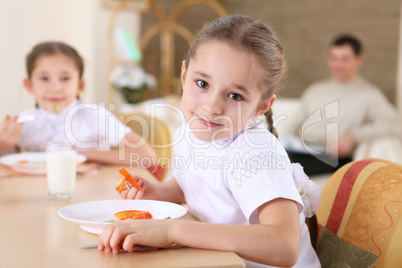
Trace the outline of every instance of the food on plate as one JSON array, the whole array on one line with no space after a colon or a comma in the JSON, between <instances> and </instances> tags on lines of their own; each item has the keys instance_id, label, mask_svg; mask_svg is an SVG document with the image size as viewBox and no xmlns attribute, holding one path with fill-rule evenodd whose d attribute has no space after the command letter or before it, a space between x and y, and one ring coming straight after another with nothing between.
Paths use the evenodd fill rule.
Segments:
<instances>
[{"instance_id":1,"label":"food on plate","mask_svg":"<svg viewBox=\"0 0 402 268\"><path fill-rule=\"evenodd\" d=\"M16 163L18 164L32 164L41 165L47 163L43 161L31 161L25 160L21 160Z\"/></svg>"},{"instance_id":2,"label":"food on plate","mask_svg":"<svg viewBox=\"0 0 402 268\"><path fill-rule=\"evenodd\" d=\"M128 210L126 211L122 211L115 214L113 215L120 220L133 219L151 219L152 217L152 215L147 211L132 210Z\"/></svg>"},{"instance_id":3,"label":"food on plate","mask_svg":"<svg viewBox=\"0 0 402 268\"><path fill-rule=\"evenodd\" d=\"M151 215L148 211L130 210L126 210L128 211L123 211L115 213L114 216L119 220L111 220L103 221L106 223L113 223L124 220L131 219L152 219L152 213ZM169 219L171 218L169 217L168 217Z\"/></svg>"},{"instance_id":4,"label":"food on plate","mask_svg":"<svg viewBox=\"0 0 402 268\"><path fill-rule=\"evenodd\" d=\"M139 178L136 176L133 177L127 170L122 167L119 168L119 173L125 177L121 179L120 179L117 183L115 187L117 191L123 191L131 189L133 187L134 187L138 190L141 191L141 189L137 182Z\"/></svg>"}]
</instances>

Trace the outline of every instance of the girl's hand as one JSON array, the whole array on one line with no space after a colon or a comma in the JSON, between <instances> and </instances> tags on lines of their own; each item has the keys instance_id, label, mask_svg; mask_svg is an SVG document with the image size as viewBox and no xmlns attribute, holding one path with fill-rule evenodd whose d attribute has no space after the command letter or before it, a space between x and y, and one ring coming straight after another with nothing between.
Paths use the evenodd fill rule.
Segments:
<instances>
[{"instance_id":1,"label":"girl's hand","mask_svg":"<svg viewBox=\"0 0 402 268\"><path fill-rule=\"evenodd\" d=\"M16 145L20 136L22 132L23 124L20 124L16 123L18 116L10 117L8 114L2 123L1 122L0 129L0 151L4 150Z\"/></svg>"},{"instance_id":2,"label":"girl's hand","mask_svg":"<svg viewBox=\"0 0 402 268\"><path fill-rule=\"evenodd\" d=\"M137 182L141 188L142 191L138 191L135 187L133 187L129 190L123 191L118 191L123 199L144 199L157 200L161 200L160 196L155 186L150 183L144 179L140 177L139 178ZM120 178L124 178L123 176Z\"/></svg>"},{"instance_id":3,"label":"girl's hand","mask_svg":"<svg viewBox=\"0 0 402 268\"><path fill-rule=\"evenodd\" d=\"M105 249L114 253L119 253L121 249L132 252L135 245L151 246L158 247L167 247L173 244L169 234L171 226L174 222L173 220L140 220L127 220L110 225L105 228L99 237L98 244L98 249L101 250Z\"/></svg>"}]
</instances>

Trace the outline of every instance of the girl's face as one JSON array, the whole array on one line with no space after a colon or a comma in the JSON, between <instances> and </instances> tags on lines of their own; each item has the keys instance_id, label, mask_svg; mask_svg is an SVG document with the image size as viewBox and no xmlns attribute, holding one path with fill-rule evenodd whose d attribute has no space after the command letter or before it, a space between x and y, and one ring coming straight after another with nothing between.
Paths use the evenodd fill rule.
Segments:
<instances>
[{"instance_id":1,"label":"girl's face","mask_svg":"<svg viewBox=\"0 0 402 268\"><path fill-rule=\"evenodd\" d=\"M251 54L236 50L222 42L212 41L200 45L197 50L196 56L190 60L188 69L185 68L185 62L183 62L181 78L183 93L181 106L186 120L191 128L194 135L199 139L205 141L210 141L223 139L232 137L242 131L253 117L256 117L266 112L270 107L275 99L275 95L267 99L263 100L260 79L261 74L258 65Z\"/></svg>"},{"instance_id":2,"label":"girl's face","mask_svg":"<svg viewBox=\"0 0 402 268\"><path fill-rule=\"evenodd\" d=\"M56 103L60 112L66 109L77 97L83 90L84 86L84 81L79 76L79 72L74 62L68 57L62 54L53 54L51 55L45 55L40 57L36 60L34 68L31 74L31 78L27 78L24 80L24 84L28 91L34 95L36 103L42 108L48 111L58 112L53 108Z\"/></svg>"}]
</instances>

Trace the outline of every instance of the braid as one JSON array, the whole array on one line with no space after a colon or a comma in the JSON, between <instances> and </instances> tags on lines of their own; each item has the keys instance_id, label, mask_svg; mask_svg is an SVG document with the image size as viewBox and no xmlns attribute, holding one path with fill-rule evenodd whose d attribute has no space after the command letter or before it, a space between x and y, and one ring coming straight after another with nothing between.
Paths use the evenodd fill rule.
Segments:
<instances>
[{"instance_id":1,"label":"braid","mask_svg":"<svg viewBox=\"0 0 402 268\"><path fill-rule=\"evenodd\" d=\"M267 124L268 126L268 130L277 138L278 138L278 134L274 125L273 118L273 112L271 107L264 115L265 115Z\"/></svg>"}]
</instances>

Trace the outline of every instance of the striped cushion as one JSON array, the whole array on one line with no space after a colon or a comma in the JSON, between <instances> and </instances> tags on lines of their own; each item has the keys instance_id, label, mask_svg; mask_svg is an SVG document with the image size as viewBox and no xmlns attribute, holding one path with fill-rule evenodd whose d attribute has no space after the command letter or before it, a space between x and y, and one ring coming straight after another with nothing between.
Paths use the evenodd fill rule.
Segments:
<instances>
[{"instance_id":1,"label":"striped cushion","mask_svg":"<svg viewBox=\"0 0 402 268\"><path fill-rule=\"evenodd\" d=\"M347 164L337 171L324 186L322 192L321 207L317 214L318 223L325 227L341 239L365 251L379 257L372 267L398 267L402 262L402 171L398 165L376 159L368 159Z\"/></svg>"}]
</instances>

